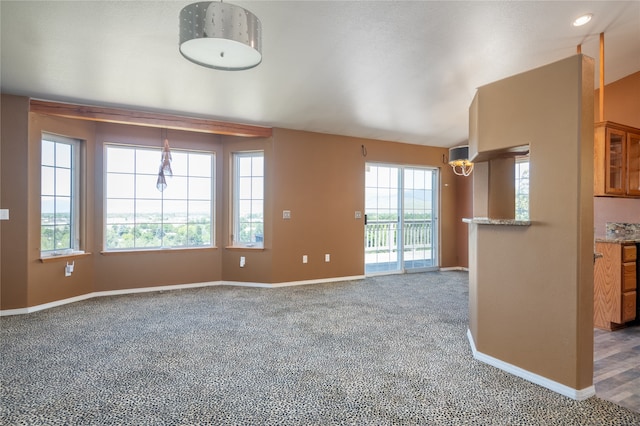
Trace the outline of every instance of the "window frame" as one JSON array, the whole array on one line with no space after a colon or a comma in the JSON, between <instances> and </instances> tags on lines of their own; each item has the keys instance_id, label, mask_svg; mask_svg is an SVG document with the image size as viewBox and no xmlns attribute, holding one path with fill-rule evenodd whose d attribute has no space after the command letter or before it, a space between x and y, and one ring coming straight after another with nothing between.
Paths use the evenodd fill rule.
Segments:
<instances>
[{"instance_id":1,"label":"window frame","mask_svg":"<svg viewBox=\"0 0 640 426\"><path fill-rule=\"evenodd\" d=\"M260 249L264 248L264 235L265 221L264 217L265 209L265 154L264 150L253 150L249 151L232 152L232 178L231 195L232 201L231 224L231 247L253 248ZM249 157L260 157L262 160L262 175L258 177L262 178L262 198L257 200L261 200L262 204L262 221L250 221L250 223L260 224L262 228L261 242L257 234L251 234L255 241L242 241L238 239L240 232L240 181L240 159ZM257 177L252 173L249 177L253 179ZM249 199L253 203L254 197Z\"/></svg>"},{"instance_id":2,"label":"window frame","mask_svg":"<svg viewBox=\"0 0 640 426\"><path fill-rule=\"evenodd\" d=\"M216 247L216 166L216 152L198 149L182 148L171 148L172 154L181 153L190 154L202 154L209 155L211 159L210 182L210 210L209 214L210 220L210 243L201 245L189 245L189 238L186 245L164 245L164 234L159 246L138 246L126 247L108 247L108 227L113 224L108 222L108 200L112 199L119 200L130 200L134 203L132 228L135 233L137 211L136 206L139 201L148 200L160 201L161 207L161 217L157 223L164 232L165 225L172 224L164 219L164 201L177 201L171 198L165 199L165 191L159 192L154 184L153 191L157 191L160 195L158 199L138 197L135 187L133 197L109 197L108 188L108 177L109 173L134 176L134 183L139 176L154 176L154 183L157 176L157 170L155 174L138 172L135 157L138 150L157 152L157 162L154 167L160 168L162 147L155 146L108 142L104 142L103 200L104 204L103 215L103 239L102 243L103 253L138 252L160 251L169 249L174 250L194 250L211 249ZM134 150L134 157L133 172L109 172L109 148ZM190 179L195 177L200 178L203 176L192 175L188 169L185 175L176 172L174 168L174 176ZM188 194L184 201L188 206L191 201L207 201L203 200L190 198ZM151 222L140 222L139 225L147 225ZM170 186L172 178L167 177L167 181ZM187 206L187 219L189 210ZM189 224L188 218L185 225Z\"/></svg>"},{"instance_id":3,"label":"window frame","mask_svg":"<svg viewBox=\"0 0 640 426\"><path fill-rule=\"evenodd\" d=\"M40 139L40 258L44 259L58 256L80 254L84 253L83 247L82 220L81 212L84 199L81 192L81 172L83 163L82 148L84 142L80 139L48 132L42 132ZM69 247L59 248L55 248L56 243L54 230L54 248L50 250L43 250L42 230L43 228L43 214L42 209L43 201L43 197L54 197L54 216L56 211L55 200L58 196L57 185L54 176L53 191L53 195L49 194L43 194L43 172L45 167L53 167L55 177L57 169L64 169L64 167L58 165L56 155L54 150L54 165L47 165L43 164L43 145L45 141L60 144L68 145L70 148L70 181L69 196L70 200L69 223L70 235Z\"/></svg>"},{"instance_id":4,"label":"window frame","mask_svg":"<svg viewBox=\"0 0 640 426\"><path fill-rule=\"evenodd\" d=\"M530 205L529 200L530 192L530 159L529 155L515 156L515 197L514 216L516 220L523 220L527 221L530 220ZM522 211L518 208L519 204L519 200L521 196L526 196L526 212ZM520 170L521 165L527 163L527 173L525 178L521 176L522 172ZM526 193L520 191L523 180L526 181Z\"/></svg>"}]
</instances>

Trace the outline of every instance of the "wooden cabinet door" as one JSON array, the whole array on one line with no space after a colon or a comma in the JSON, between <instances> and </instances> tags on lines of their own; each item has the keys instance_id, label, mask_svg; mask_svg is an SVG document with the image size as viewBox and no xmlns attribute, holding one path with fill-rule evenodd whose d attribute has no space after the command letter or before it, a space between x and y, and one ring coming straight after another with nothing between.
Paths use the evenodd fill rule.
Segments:
<instances>
[{"instance_id":1,"label":"wooden cabinet door","mask_svg":"<svg viewBox=\"0 0 640 426\"><path fill-rule=\"evenodd\" d=\"M626 245L622 245L622 262L635 262L637 258L637 254L636 245L634 244L628 244Z\"/></svg>"},{"instance_id":2,"label":"wooden cabinet door","mask_svg":"<svg viewBox=\"0 0 640 426\"><path fill-rule=\"evenodd\" d=\"M636 263L624 263L622 266L623 271L622 272L623 276L622 277L622 292L626 292L636 290Z\"/></svg>"},{"instance_id":3,"label":"wooden cabinet door","mask_svg":"<svg viewBox=\"0 0 640 426\"><path fill-rule=\"evenodd\" d=\"M621 270L621 256L622 252L620 244L610 243L601 243L599 241L596 245L596 251L602 253L603 257L597 260L594 267L594 325L599 328L611 330L611 323L620 323L622 315L621 308L622 295Z\"/></svg>"},{"instance_id":4,"label":"wooden cabinet door","mask_svg":"<svg viewBox=\"0 0 640 426\"><path fill-rule=\"evenodd\" d=\"M632 291L623 294L622 301L622 313L621 311L622 317L620 323L623 323L634 320L636 316L636 291Z\"/></svg>"},{"instance_id":5,"label":"wooden cabinet door","mask_svg":"<svg viewBox=\"0 0 640 426\"><path fill-rule=\"evenodd\" d=\"M625 323L634 320L636 316L636 294L637 290L636 264L635 260L637 255L635 244L598 243L596 245L596 251L602 253L603 257L597 260L594 267L594 326L600 328L611 330L620 327Z\"/></svg>"},{"instance_id":6,"label":"wooden cabinet door","mask_svg":"<svg viewBox=\"0 0 640 426\"><path fill-rule=\"evenodd\" d=\"M640 196L640 134L628 133L627 136L627 145L626 149L627 153L627 162L626 166L627 182L627 195Z\"/></svg>"},{"instance_id":7,"label":"wooden cabinet door","mask_svg":"<svg viewBox=\"0 0 640 426\"><path fill-rule=\"evenodd\" d=\"M594 196L602 196L606 195L605 188L605 151L606 127L603 125L596 125L594 131Z\"/></svg>"},{"instance_id":8,"label":"wooden cabinet door","mask_svg":"<svg viewBox=\"0 0 640 426\"><path fill-rule=\"evenodd\" d=\"M616 129L606 128L605 151L605 191L607 194L620 195L624 195L626 191L625 173L626 165L625 157L626 151L626 132Z\"/></svg>"}]
</instances>

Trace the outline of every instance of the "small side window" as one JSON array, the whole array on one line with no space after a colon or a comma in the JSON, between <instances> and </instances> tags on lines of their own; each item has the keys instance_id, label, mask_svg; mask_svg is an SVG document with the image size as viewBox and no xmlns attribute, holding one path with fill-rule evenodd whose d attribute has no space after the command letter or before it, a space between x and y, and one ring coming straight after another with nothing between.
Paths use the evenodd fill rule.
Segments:
<instances>
[{"instance_id":1,"label":"small side window","mask_svg":"<svg viewBox=\"0 0 640 426\"><path fill-rule=\"evenodd\" d=\"M516 157L515 166L515 219L520 220L529 220L529 156Z\"/></svg>"},{"instance_id":2,"label":"small side window","mask_svg":"<svg viewBox=\"0 0 640 426\"><path fill-rule=\"evenodd\" d=\"M41 256L45 257L80 252L80 237L79 233L80 211L79 176L80 164L80 141L73 139L51 134L42 134L41 143Z\"/></svg>"},{"instance_id":3,"label":"small side window","mask_svg":"<svg viewBox=\"0 0 640 426\"><path fill-rule=\"evenodd\" d=\"M264 237L264 152L241 152L233 154L233 229L232 242L233 246L256 247L263 247Z\"/></svg>"}]
</instances>

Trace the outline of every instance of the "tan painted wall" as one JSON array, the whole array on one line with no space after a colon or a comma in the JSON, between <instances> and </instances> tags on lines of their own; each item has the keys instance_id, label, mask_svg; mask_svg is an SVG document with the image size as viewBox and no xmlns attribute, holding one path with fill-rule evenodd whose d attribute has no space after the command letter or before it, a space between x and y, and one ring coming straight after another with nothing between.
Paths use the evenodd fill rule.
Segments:
<instances>
[{"instance_id":1,"label":"tan painted wall","mask_svg":"<svg viewBox=\"0 0 640 426\"><path fill-rule=\"evenodd\" d=\"M605 120L640 128L640 71L632 74L607 85L605 89ZM604 236L606 222L640 222L640 199L623 199L611 197L594 197L594 227L596 236ZM468 249L467 230L459 230L458 254L460 259L464 259L464 254ZM469 204L469 213L461 217L470 217L473 194L464 195L464 191L458 191L458 201L459 205ZM594 120L598 122L599 112L599 104L597 100L599 96L599 89L595 89ZM475 115L471 114L470 129L477 129L477 123L473 120ZM478 206L479 212L488 210L488 206ZM459 266L467 266L464 261L460 261ZM483 173L478 167L474 173ZM471 108L477 108L475 102Z\"/></svg>"},{"instance_id":2,"label":"tan painted wall","mask_svg":"<svg viewBox=\"0 0 640 426\"><path fill-rule=\"evenodd\" d=\"M273 260L274 282L292 281L297 277L316 279L327 277L356 276L364 274L364 219L355 219L355 210L361 211L364 215L365 159L361 152L361 144L368 145L367 141L322 134L280 129L275 129L274 136L273 189L274 187L273 238L274 255ZM282 219L282 210L291 210L291 220ZM308 264L302 264L302 255L308 255ZM329 264L324 261L325 254L331 255Z\"/></svg>"},{"instance_id":3,"label":"tan painted wall","mask_svg":"<svg viewBox=\"0 0 640 426\"><path fill-rule=\"evenodd\" d=\"M504 219L515 219L515 157L508 157L506 158L497 158L489 160L489 169L487 201L488 201L488 217Z\"/></svg>"},{"instance_id":4,"label":"tan painted wall","mask_svg":"<svg viewBox=\"0 0 640 426\"><path fill-rule=\"evenodd\" d=\"M2 185L0 207L9 209L10 221L0 221L1 234L0 269L0 301L2 309L12 309L27 306L27 232L28 228L27 213L27 199L25 195L28 190L28 182L27 163L28 147L27 143L29 102L27 98L12 96L2 95L1 102L1 147L2 154L0 172Z\"/></svg>"},{"instance_id":5,"label":"tan painted wall","mask_svg":"<svg viewBox=\"0 0 640 426\"><path fill-rule=\"evenodd\" d=\"M640 71L606 85L604 93L604 121L611 121L633 127L640 128ZM595 122L599 121L599 103L596 101L594 107L594 112ZM596 100L599 98L599 89L595 91Z\"/></svg>"},{"instance_id":6,"label":"tan painted wall","mask_svg":"<svg viewBox=\"0 0 640 426\"><path fill-rule=\"evenodd\" d=\"M529 227L470 225L470 329L478 351L533 373L578 390L592 386L593 360L593 211L592 193L593 171L593 60L578 55L480 88L478 105L479 151L530 144L530 216L533 223ZM488 194L488 173L474 173L474 194ZM487 204L474 202L474 215L479 216L476 205ZM481 137L492 137L483 145Z\"/></svg>"},{"instance_id":7,"label":"tan painted wall","mask_svg":"<svg viewBox=\"0 0 640 426\"><path fill-rule=\"evenodd\" d=\"M364 221L355 219L355 210L364 212L364 179L366 162L382 162L393 164L441 167L441 231L446 237L441 243L441 266L458 266L455 242L456 228L456 182L449 166L442 167L446 149L276 128L270 140L242 140L238 138L225 138L225 157L229 162L232 151L265 149L266 169L266 195L269 202L265 208L265 250L241 248L225 249L224 254L224 279L230 281L278 283L364 275ZM225 186L224 204L229 205L229 181ZM282 219L283 210L291 210L291 220ZM246 266L240 269L239 256L245 256ZM308 264L302 264L302 255L308 255ZM330 254L330 263L324 262L324 254ZM229 240L230 231L225 228L225 239ZM363 144L367 153L366 158L362 153Z\"/></svg>"},{"instance_id":8,"label":"tan painted wall","mask_svg":"<svg viewBox=\"0 0 640 426\"><path fill-rule=\"evenodd\" d=\"M354 219L355 210L364 211L364 177L366 161L440 167L441 173L440 186L441 266L458 266L459 259L455 242L460 215L457 211L457 179L448 165L443 163L447 149L279 129L274 129L274 136L266 139L223 137L192 132L168 131L168 137L173 148L209 150L216 152L216 247L212 249L109 253L103 253L103 160L104 142L151 146L161 146L160 129L57 118L30 113L27 98L2 95L2 204L11 210L11 221L2 223L2 309L24 308L93 292L190 283L228 281L275 283L362 275L364 271L364 246L363 221ZM71 277L64 277L65 259L40 262L40 199L40 137L43 130L83 140L86 168L83 172L83 193L86 203L83 219L84 237L81 248L91 254L75 258L75 270ZM261 249L230 248L230 183L231 156L234 151L265 150L265 247ZM284 209L292 211L292 220L281 220ZM239 256L246 257L246 266L240 269ZM308 255L309 264L302 264L302 254ZM329 263L324 262L325 253L332 255ZM368 152L366 159L362 154L362 144Z\"/></svg>"}]
</instances>

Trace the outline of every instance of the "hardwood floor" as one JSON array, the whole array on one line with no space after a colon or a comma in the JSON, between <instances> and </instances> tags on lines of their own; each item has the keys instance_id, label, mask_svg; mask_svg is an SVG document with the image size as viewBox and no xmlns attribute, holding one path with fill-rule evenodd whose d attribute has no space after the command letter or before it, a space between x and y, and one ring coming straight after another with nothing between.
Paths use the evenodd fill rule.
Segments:
<instances>
[{"instance_id":1,"label":"hardwood floor","mask_svg":"<svg viewBox=\"0 0 640 426\"><path fill-rule=\"evenodd\" d=\"M597 397L608 400L637 412L640 412L640 324L615 331L594 330L594 383Z\"/></svg>"}]
</instances>

